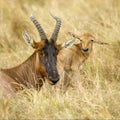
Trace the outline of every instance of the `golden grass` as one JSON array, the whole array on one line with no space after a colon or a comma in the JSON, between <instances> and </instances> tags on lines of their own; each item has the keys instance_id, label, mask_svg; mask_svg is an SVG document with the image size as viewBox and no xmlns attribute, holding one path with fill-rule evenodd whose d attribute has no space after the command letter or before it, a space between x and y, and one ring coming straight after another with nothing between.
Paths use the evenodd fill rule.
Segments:
<instances>
[{"instance_id":1,"label":"golden grass","mask_svg":"<svg viewBox=\"0 0 120 120\"><path fill-rule=\"evenodd\" d=\"M77 34L81 34L85 32L89 32L95 36L98 40L102 40L110 44L107 46L102 46L95 44L93 51L90 57L86 62L83 67L84 74L79 75L80 79L79 81L75 80L72 80L72 87L69 87L66 93L62 95L61 90L57 89L55 90L51 85L45 84L39 92L35 90L25 90L18 93L15 98L12 98L8 100L0 96L0 119L17 119L15 120L24 119L86 119L120 119L120 54L120 13L120 0L106 0L102 1L98 0L71 0L67 1L63 0L58 1L56 0L38 0L40 1L30 0L27 1L23 0L14 0L10 1L0 0L0 53L0 67L5 68L14 66L19 64L25 60L33 52L32 48L27 45L24 41L22 37L22 31L28 30L32 37L36 40L40 39L37 31L32 23L29 19L29 17L32 13L39 20L46 32L49 38L54 28L55 22L48 12L51 12L62 19L62 26L59 34L59 38L58 42L63 42L70 39L70 36L66 34L69 31L73 32Z\"/></svg>"}]
</instances>

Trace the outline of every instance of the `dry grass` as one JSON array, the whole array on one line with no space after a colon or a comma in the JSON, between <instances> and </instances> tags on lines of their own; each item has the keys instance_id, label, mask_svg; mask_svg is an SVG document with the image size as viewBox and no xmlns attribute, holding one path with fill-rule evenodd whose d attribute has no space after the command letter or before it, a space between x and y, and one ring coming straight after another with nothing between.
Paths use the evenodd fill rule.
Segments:
<instances>
[{"instance_id":1,"label":"dry grass","mask_svg":"<svg viewBox=\"0 0 120 120\"><path fill-rule=\"evenodd\" d=\"M63 0L58 1L56 0L41 0L37 1L33 0L17 0L19 1L14 0L8 1L0 0L0 53L0 67L5 68L14 66L24 61L33 52L32 48L27 46L22 37L22 30L28 30L33 38L39 41L39 36L34 26L29 19L29 15L34 14L45 29L49 38L50 36L55 24L55 22L49 14L51 12L62 19L62 26L60 31L59 38L58 42L62 42L61 43L70 38L66 33L69 31L73 32L77 34L81 34L85 32L89 32L99 39L109 43L109 46L104 46L94 45L93 52L90 57L86 62L83 67L84 74L79 75L80 79L79 81L73 80L73 87L70 87L64 95L59 89L54 90L52 86L45 84L42 88L40 92L33 90L25 90L18 93L16 97L8 100L5 99L0 96L0 119L9 119L7 120L16 119L16 120L23 119L44 119L42 118L51 119L112 119L120 119L120 54L120 0L106 0L102 1L98 0L71 0L67 1Z\"/></svg>"}]
</instances>

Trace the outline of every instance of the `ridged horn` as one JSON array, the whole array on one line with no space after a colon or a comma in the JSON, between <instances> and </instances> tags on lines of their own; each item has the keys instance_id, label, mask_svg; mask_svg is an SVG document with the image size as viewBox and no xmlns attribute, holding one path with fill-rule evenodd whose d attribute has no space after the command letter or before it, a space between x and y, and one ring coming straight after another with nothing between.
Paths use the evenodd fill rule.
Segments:
<instances>
[{"instance_id":1,"label":"ridged horn","mask_svg":"<svg viewBox=\"0 0 120 120\"><path fill-rule=\"evenodd\" d=\"M50 39L52 41L56 42L59 30L60 30L61 24L61 19L55 16L54 17L51 13L51 15L56 21L56 25L54 29L53 33Z\"/></svg>"},{"instance_id":2,"label":"ridged horn","mask_svg":"<svg viewBox=\"0 0 120 120\"><path fill-rule=\"evenodd\" d=\"M34 16L30 16L31 21L33 22L37 29L41 38L41 40L47 40L46 34L45 33L39 22L38 22Z\"/></svg>"}]
</instances>

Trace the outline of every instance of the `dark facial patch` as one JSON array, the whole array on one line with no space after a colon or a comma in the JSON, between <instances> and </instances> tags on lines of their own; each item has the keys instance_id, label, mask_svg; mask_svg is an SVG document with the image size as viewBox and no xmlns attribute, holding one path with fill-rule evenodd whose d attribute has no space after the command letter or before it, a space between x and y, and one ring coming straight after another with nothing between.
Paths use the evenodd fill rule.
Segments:
<instances>
[{"instance_id":1,"label":"dark facial patch","mask_svg":"<svg viewBox=\"0 0 120 120\"><path fill-rule=\"evenodd\" d=\"M49 42L51 43L46 43L44 48L43 49L43 56L40 56L40 60L45 66L46 70L49 80L51 80L51 81L54 85L59 79L59 75L56 67L57 57L57 50L54 44L55 43Z\"/></svg>"}]
</instances>

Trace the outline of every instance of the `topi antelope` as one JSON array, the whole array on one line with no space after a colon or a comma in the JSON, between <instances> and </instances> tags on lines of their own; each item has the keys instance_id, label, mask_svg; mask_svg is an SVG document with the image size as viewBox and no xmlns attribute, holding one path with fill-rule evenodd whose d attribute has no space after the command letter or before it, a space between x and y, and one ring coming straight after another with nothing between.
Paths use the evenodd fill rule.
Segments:
<instances>
[{"instance_id":1,"label":"topi antelope","mask_svg":"<svg viewBox=\"0 0 120 120\"><path fill-rule=\"evenodd\" d=\"M70 74L72 71L72 76L73 74L76 78L78 71L79 71L82 64L87 60L89 56L92 51L93 42L94 43L102 44L106 44L108 43L97 41L96 41L95 37L88 33L86 33L80 36L76 35L72 33L68 33L71 35L75 38L77 38L71 41L70 41L64 45L63 46L63 50L62 48L57 57L57 67L61 78L63 78L63 81L59 80L61 81L60 84L62 84L63 88L65 88L66 89L70 82Z\"/></svg>"},{"instance_id":2,"label":"topi antelope","mask_svg":"<svg viewBox=\"0 0 120 120\"><path fill-rule=\"evenodd\" d=\"M54 84L58 82L59 80L59 75L56 66L58 49L58 45L56 45L56 42L59 31L61 25L61 21L60 18L53 16L52 16L56 21L56 25L52 35L49 41L48 40L45 33L43 29L39 23L34 16L31 16L30 18L33 23L36 27L38 31L41 38L41 40L40 42L36 42L33 40L31 38L25 31L23 34L23 36L28 43L35 49L35 52L24 62L16 67L15 67L8 69L0 69L0 88L2 88L3 92L4 95L7 96L14 94L15 92L24 87L30 88L33 87L37 89L41 87L43 84L43 82L47 77L50 84Z\"/></svg>"}]
</instances>

